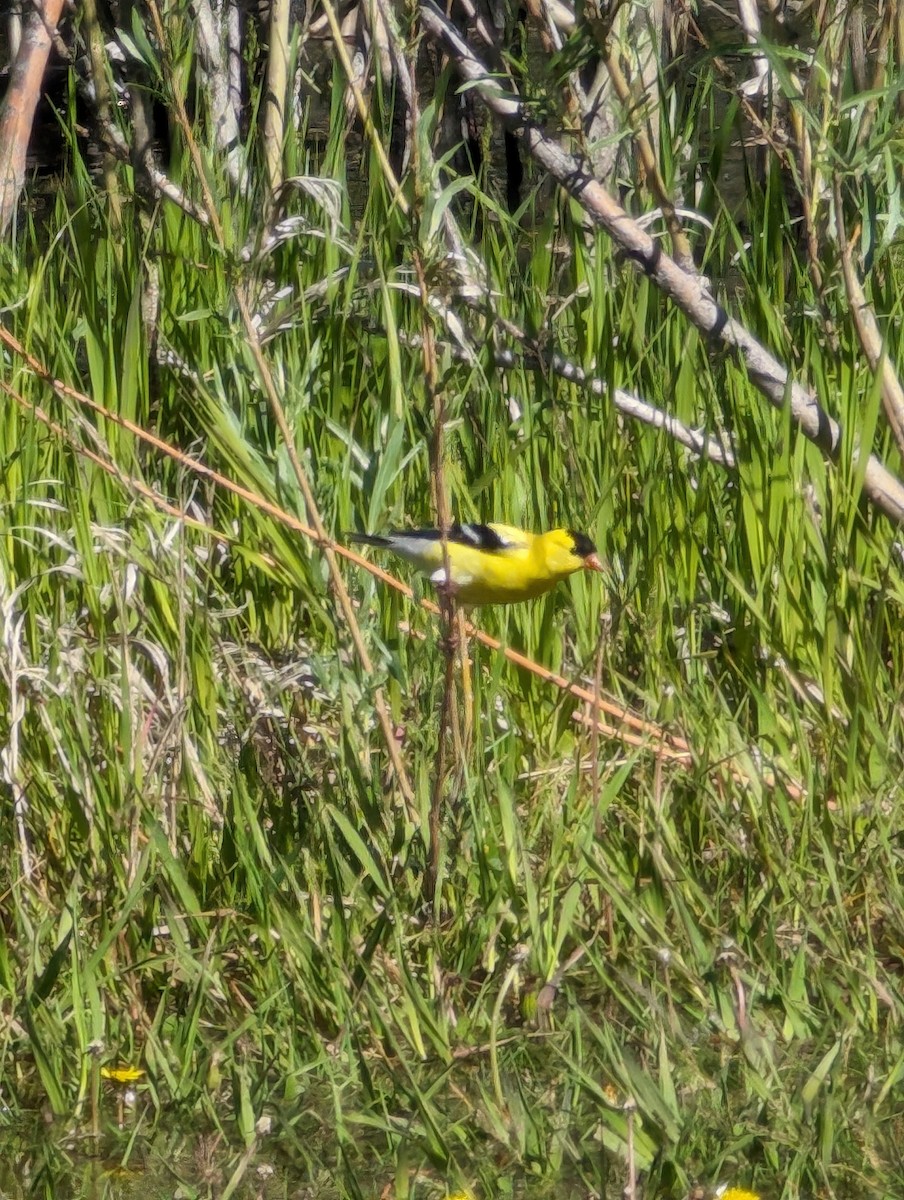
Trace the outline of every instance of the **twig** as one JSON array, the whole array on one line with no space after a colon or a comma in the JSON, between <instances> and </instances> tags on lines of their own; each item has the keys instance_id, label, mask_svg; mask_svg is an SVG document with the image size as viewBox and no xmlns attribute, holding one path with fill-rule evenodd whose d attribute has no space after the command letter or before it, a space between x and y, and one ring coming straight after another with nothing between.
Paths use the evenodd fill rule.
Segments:
<instances>
[{"instance_id":1,"label":"twig","mask_svg":"<svg viewBox=\"0 0 904 1200\"><path fill-rule=\"evenodd\" d=\"M634 1123L637 1104L633 1097L629 1096L622 1107L626 1118L626 1152L628 1176L623 1193L624 1200L637 1200L637 1173L635 1153L634 1128Z\"/></svg>"},{"instance_id":2,"label":"twig","mask_svg":"<svg viewBox=\"0 0 904 1200\"><path fill-rule=\"evenodd\" d=\"M601 779L599 746L600 738L600 723L597 719L590 724L591 792L591 798L598 837L601 833L600 796ZM603 657L605 640L605 628L601 625L596 654L593 679L594 711L599 711L599 704L602 688Z\"/></svg>"}]
</instances>

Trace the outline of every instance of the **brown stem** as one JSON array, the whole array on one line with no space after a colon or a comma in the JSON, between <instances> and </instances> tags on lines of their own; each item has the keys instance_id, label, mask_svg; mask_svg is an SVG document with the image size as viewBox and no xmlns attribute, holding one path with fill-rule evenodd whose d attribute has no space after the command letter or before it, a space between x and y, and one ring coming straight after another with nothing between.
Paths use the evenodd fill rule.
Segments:
<instances>
[{"instance_id":1,"label":"brown stem","mask_svg":"<svg viewBox=\"0 0 904 1200\"><path fill-rule=\"evenodd\" d=\"M438 382L434 334L430 314L428 285L420 252L414 251L413 260L421 294L422 332L422 346L426 383L433 410L433 434L431 444L431 469L434 506L443 540L442 545L446 586L439 590L443 634L442 645L445 658L444 686L440 712L435 773L429 816L429 858L424 887L425 898L436 908L436 892L441 862L442 813L447 771L447 743L451 730L458 724L454 720L454 679L455 646L454 603L451 590L451 568L448 542L445 535L451 526L451 515L444 473L445 396Z\"/></svg>"}]
</instances>

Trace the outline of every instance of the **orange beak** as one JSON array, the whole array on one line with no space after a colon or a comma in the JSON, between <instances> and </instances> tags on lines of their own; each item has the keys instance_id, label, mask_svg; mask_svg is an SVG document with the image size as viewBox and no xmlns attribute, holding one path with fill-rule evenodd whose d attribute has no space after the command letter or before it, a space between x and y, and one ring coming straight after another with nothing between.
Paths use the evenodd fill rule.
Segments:
<instances>
[{"instance_id":1,"label":"orange beak","mask_svg":"<svg viewBox=\"0 0 904 1200\"><path fill-rule=\"evenodd\" d=\"M584 558L584 565L585 569L603 573L604 568L597 553L595 552L588 555Z\"/></svg>"}]
</instances>

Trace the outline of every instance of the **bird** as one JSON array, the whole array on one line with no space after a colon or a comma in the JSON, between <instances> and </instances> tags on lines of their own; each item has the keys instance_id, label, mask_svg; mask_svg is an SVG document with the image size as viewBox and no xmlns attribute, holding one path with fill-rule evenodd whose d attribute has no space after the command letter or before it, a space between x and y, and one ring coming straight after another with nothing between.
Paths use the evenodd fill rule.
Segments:
<instances>
[{"instance_id":1,"label":"bird","mask_svg":"<svg viewBox=\"0 0 904 1200\"><path fill-rule=\"evenodd\" d=\"M586 534L570 529L559 528L538 534L503 524L453 524L446 533L449 573L447 579L442 532L436 528L392 531L381 535L354 533L346 535L349 541L386 550L411 563L440 590L467 608L491 604L510 604L535 598L551 590L559 582L581 569L604 571L594 543Z\"/></svg>"}]
</instances>

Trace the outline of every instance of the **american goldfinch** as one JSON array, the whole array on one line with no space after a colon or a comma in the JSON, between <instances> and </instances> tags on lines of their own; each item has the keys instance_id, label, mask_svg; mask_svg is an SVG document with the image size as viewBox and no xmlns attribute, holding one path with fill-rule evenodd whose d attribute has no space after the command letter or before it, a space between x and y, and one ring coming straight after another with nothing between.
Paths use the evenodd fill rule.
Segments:
<instances>
[{"instance_id":1,"label":"american goldfinch","mask_svg":"<svg viewBox=\"0 0 904 1200\"><path fill-rule=\"evenodd\" d=\"M465 606L512 603L534 598L550 590L559 582L580 569L604 570L593 543L585 534L565 529L556 529L538 535L503 524L466 524L452 526L447 532L447 542L450 579L446 578L442 534L436 529L396 531L384 535L350 534L351 541L386 549L413 564L437 586Z\"/></svg>"}]
</instances>

